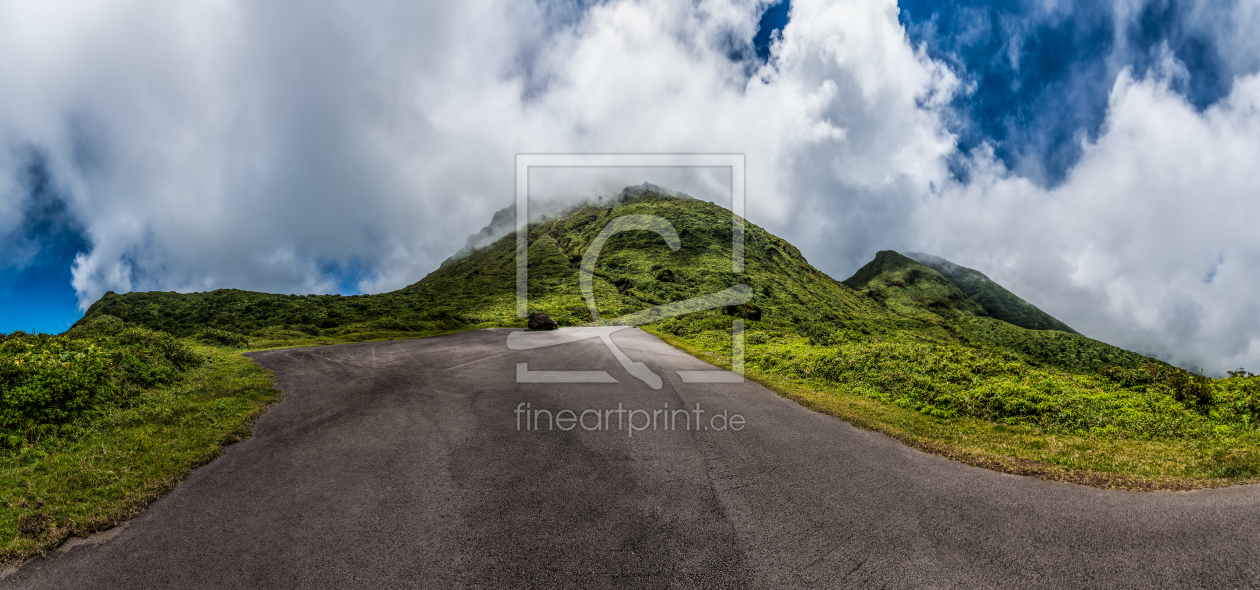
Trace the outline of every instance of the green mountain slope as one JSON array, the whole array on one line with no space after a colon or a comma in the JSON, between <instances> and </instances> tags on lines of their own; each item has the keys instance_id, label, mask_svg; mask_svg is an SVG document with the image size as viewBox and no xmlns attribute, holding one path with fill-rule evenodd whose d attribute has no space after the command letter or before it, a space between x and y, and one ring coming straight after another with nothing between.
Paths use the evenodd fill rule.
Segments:
<instances>
[{"instance_id":1,"label":"green mountain slope","mask_svg":"<svg viewBox=\"0 0 1260 590\"><path fill-rule=\"evenodd\" d=\"M964 316L987 316L986 310L972 301L967 295L938 272L894 251L879 251L871 262L861 268L843 284L885 303L901 314L916 315L929 312L948 319Z\"/></svg>"},{"instance_id":2,"label":"green mountain slope","mask_svg":"<svg viewBox=\"0 0 1260 590\"><path fill-rule=\"evenodd\" d=\"M911 259L938 272L951 283L957 287L990 316L1024 328L1035 330L1055 330L1076 334L1074 329L1007 290L978 271L958 265L942 258L929 254L911 252L906 254Z\"/></svg>"},{"instance_id":3,"label":"green mountain slope","mask_svg":"<svg viewBox=\"0 0 1260 590\"><path fill-rule=\"evenodd\" d=\"M531 311L546 312L565 326L592 321L578 287L578 268L583 252L610 219L626 215L656 215L669 221L679 234L681 248L674 253L660 236L650 231L628 231L613 236L605 245L595 268L594 293L602 317L614 317L744 284L752 287L753 299L745 305L713 312L709 315L742 318L792 330L864 335L904 331L942 342L955 339L936 322L896 314L877 301L853 291L809 265L794 246L750 223L745 229L745 272L737 275L731 269L731 224L729 211L707 202L653 193L637 193L610 205L580 207L530 227L529 288ZM88 309L84 321L100 315L113 315L130 322L184 336L215 330L251 335L281 331L339 336L386 331L423 331L485 325L524 325L515 313L515 233L444 264L420 281L395 292L363 296L293 296L230 290L188 294L158 292L105 295Z\"/></svg>"},{"instance_id":4,"label":"green mountain slope","mask_svg":"<svg viewBox=\"0 0 1260 590\"><path fill-rule=\"evenodd\" d=\"M1037 366L1047 366L1075 372L1092 372L1111 365L1137 367L1150 359L1078 335L1027 330L998 319L942 273L892 251L885 251L843 284L811 266L794 246L751 223L745 225L745 272L732 273L730 212L711 203L634 188L609 204L580 206L530 226L529 291L531 311L544 311L563 325L587 324L593 319L580 293L578 268L584 253L609 220L626 215L651 215L667 219L679 235L680 249L673 252L659 234L641 229L615 234L605 245L594 269L594 293L600 318L612 318L744 285L751 287L750 302L661 323L680 334L727 326L735 316L749 321L748 330L803 337L816 346L879 338L989 348L1014 354ZM230 290L191 294L161 293L106 294L88 310L83 321L106 314L153 329L220 342L241 338L255 341L318 336L349 340L415 335L486 326L524 326L515 309L515 233L510 233L489 245L462 253L416 283L392 293L358 296L293 296Z\"/></svg>"},{"instance_id":5,"label":"green mountain slope","mask_svg":"<svg viewBox=\"0 0 1260 590\"><path fill-rule=\"evenodd\" d=\"M1145 363L1163 364L1138 354L1085 337L1009 292L980 273L929 255L916 254L949 271L950 276L894 251L880 251L875 258L842 283L876 300L898 315L927 323L936 322L960 341L975 347L998 350L1018 355L1031 364L1075 372L1092 373L1111 366L1135 367ZM1063 326L1059 330L1048 326Z\"/></svg>"},{"instance_id":6,"label":"green mountain slope","mask_svg":"<svg viewBox=\"0 0 1260 590\"><path fill-rule=\"evenodd\" d=\"M732 273L730 212L710 203L650 194L612 206L589 206L531 226L529 257L529 290L531 310L544 311L563 324L578 324L593 321L578 288L578 268L586 248L612 218L630 215L654 215L668 220L678 233L681 248L672 252L663 238L653 232L638 230L616 234L605 245L594 269L594 292L600 317L614 317L720 291L741 283L750 286L754 294L751 303L714 313L787 326L821 323L839 330L889 330L897 326L930 329L889 313L883 306L844 287L807 263L795 247L750 223L745 230L745 268L743 274ZM455 292L460 306L483 317L493 316L504 321L514 321L515 235L511 233L494 245L440 269L400 293L427 300L446 300Z\"/></svg>"}]
</instances>

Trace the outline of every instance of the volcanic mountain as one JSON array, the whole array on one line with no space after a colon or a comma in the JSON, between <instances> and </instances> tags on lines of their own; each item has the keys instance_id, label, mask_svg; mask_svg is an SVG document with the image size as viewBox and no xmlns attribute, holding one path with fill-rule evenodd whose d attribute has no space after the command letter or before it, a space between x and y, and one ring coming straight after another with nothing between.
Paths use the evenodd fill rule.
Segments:
<instances>
[{"instance_id":1,"label":"volcanic mountain","mask_svg":"<svg viewBox=\"0 0 1260 590\"><path fill-rule=\"evenodd\" d=\"M770 335L796 333L821 346L848 338L900 337L938 343L1000 349L1023 356L1030 362L1075 371L1093 371L1111 365L1137 365L1150 359L1085 337L977 272L928 255L883 251L851 278L839 282L810 265L795 246L751 223L744 224L744 271L732 271L732 214L721 206L644 186L628 188L614 198L575 206L528 225L528 287L530 311L543 311L563 325L580 325L594 320L578 283L583 256L610 220L627 215L653 216L667 220L678 237L676 252L658 231L629 230L609 237L593 267L593 295L599 317L617 317L745 285L751 298L745 303L702 312L697 321L729 322L732 317L744 318L749 329ZM186 337L265 339L285 334L324 336L346 341L417 335L477 327L525 325L516 312L516 234L492 235L489 227L469 246L418 282L397 291L373 295L280 295L228 289L205 293L107 293L89 308L83 321L103 314Z\"/></svg>"}]
</instances>

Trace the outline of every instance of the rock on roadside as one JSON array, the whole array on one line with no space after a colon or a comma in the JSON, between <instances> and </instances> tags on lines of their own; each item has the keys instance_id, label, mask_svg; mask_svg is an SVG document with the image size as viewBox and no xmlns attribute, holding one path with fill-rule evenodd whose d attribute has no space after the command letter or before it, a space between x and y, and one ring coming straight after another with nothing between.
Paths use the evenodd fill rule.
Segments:
<instances>
[{"instance_id":1,"label":"rock on roadside","mask_svg":"<svg viewBox=\"0 0 1260 590\"><path fill-rule=\"evenodd\" d=\"M558 328L558 323L554 320L544 313L531 313L528 319L528 328L532 330L553 330Z\"/></svg>"}]
</instances>

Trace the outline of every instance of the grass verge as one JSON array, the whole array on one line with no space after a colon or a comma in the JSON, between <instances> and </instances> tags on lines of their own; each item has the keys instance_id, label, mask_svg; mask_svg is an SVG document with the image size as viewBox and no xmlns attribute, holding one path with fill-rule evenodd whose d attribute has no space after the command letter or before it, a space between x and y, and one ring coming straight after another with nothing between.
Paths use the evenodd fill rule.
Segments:
<instances>
[{"instance_id":1,"label":"grass verge","mask_svg":"<svg viewBox=\"0 0 1260 590\"><path fill-rule=\"evenodd\" d=\"M206 361L172 386L145 391L140 398L124 407L106 407L103 414L69 436L49 436L0 453L0 563L11 564L45 553L71 536L83 536L124 523L182 481L195 468L219 456L224 446L248 437L252 423L271 405L281 400L270 373L237 352L199 345L193 350Z\"/></svg>"},{"instance_id":2,"label":"grass verge","mask_svg":"<svg viewBox=\"0 0 1260 590\"><path fill-rule=\"evenodd\" d=\"M192 470L216 458L226 445L247 438L256 419L283 396L274 386L272 373L241 354L250 351L380 341L435 336L484 327L480 326L422 331L377 330L318 336L297 331L271 330L260 334L243 346L199 345L188 339L180 340L205 362L189 370L173 385L147 390L121 404L104 406L102 414L24 441L18 448L0 448L0 567L14 565L55 548L73 535L81 537L125 523L184 480Z\"/></svg>"},{"instance_id":3,"label":"grass verge","mask_svg":"<svg viewBox=\"0 0 1260 590\"><path fill-rule=\"evenodd\" d=\"M1146 440L1038 432L1037 428L1000 424L969 417L940 418L843 390L764 371L750 364L744 376L807 408L840 418L860 428L879 432L919 450L985 469L1109 489L1137 491L1188 490L1260 482L1252 467L1260 460L1260 434L1253 432L1232 438ZM650 325L643 328L687 353L718 366L730 369L729 353L714 352Z\"/></svg>"}]
</instances>

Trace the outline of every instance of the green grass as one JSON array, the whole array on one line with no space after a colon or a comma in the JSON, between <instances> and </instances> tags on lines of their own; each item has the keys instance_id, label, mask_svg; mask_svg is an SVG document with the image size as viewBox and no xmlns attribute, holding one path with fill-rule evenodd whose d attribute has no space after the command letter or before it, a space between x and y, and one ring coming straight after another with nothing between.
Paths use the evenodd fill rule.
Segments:
<instances>
[{"instance_id":1,"label":"green grass","mask_svg":"<svg viewBox=\"0 0 1260 590\"><path fill-rule=\"evenodd\" d=\"M252 423L282 395L273 386L272 374L241 354L245 350L312 346L437 335L454 330L402 331L377 327L341 335L316 335L278 328L259 331L246 340L239 334L199 330L193 338L178 339L98 314L63 335L0 334L0 428L0 564L16 563L55 547L70 536L82 536L122 524L183 480L193 469L215 458L225 446L249 436ZM42 411L45 406L64 409L59 412ZM46 398L56 403L37 403Z\"/></svg>"},{"instance_id":2,"label":"green grass","mask_svg":"<svg viewBox=\"0 0 1260 590\"><path fill-rule=\"evenodd\" d=\"M1018 354L897 338L861 337L827 346L810 345L807 338L750 325L745 331L747 376L805 406L888 435L914 447L985 468L1101 487L1137 490L1190 489L1260 481L1260 430L1260 378L1201 379L1162 364L1091 374L1034 366ZM730 367L730 325L720 326L716 318L687 317L659 322L645 328L668 342L719 366ZM1206 401L1180 390L1196 384L1207 388Z\"/></svg>"},{"instance_id":3,"label":"green grass","mask_svg":"<svg viewBox=\"0 0 1260 590\"><path fill-rule=\"evenodd\" d=\"M847 286L881 302L899 315L921 318L925 321L932 322L966 316L986 316L986 311L972 300L961 290L938 272L928 268L894 251L880 251L873 260L843 282Z\"/></svg>"},{"instance_id":4,"label":"green grass","mask_svg":"<svg viewBox=\"0 0 1260 590\"><path fill-rule=\"evenodd\" d=\"M338 295L304 296L269 294L228 289L205 293L182 294L161 292L118 294L108 293L90 307L81 323L103 315L118 317L126 322L175 335L226 345L251 341L257 337L270 340L326 336L337 338L357 333L371 334L394 333L428 333L461 328L483 322L479 318L462 315L449 303L419 300L394 294L344 297Z\"/></svg>"},{"instance_id":5,"label":"green grass","mask_svg":"<svg viewBox=\"0 0 1260 590\"><path fill-rule=\"evenodd\" d=\"M966 295L969 300L977 304L989 316L1017 326L1034 330L1052 330L1076 334L1075 330L1009 291L983 274L975 270L960 266L937 256L919 253L910 253L909 256L919 263L938 272Z\"/></svg>"},{"instance_id":6,"label":"green grass","mask_svg":"<svg viewBox=\"0 0 1260 590\"><path fill-rule=\"evenodd\" d=\"M123 523L184 479L191 470L217 457L223 446L249 436L249 426L270 405L280 400L270 373L238 353L209 346L194 346L191 351L203 361L171 384L137 392L125 401L103 403L92 417L36 429L18 447L0 450L0 562L17 562L53 548L72 534L81 536Z\"/></svg>"}]
</instances>

